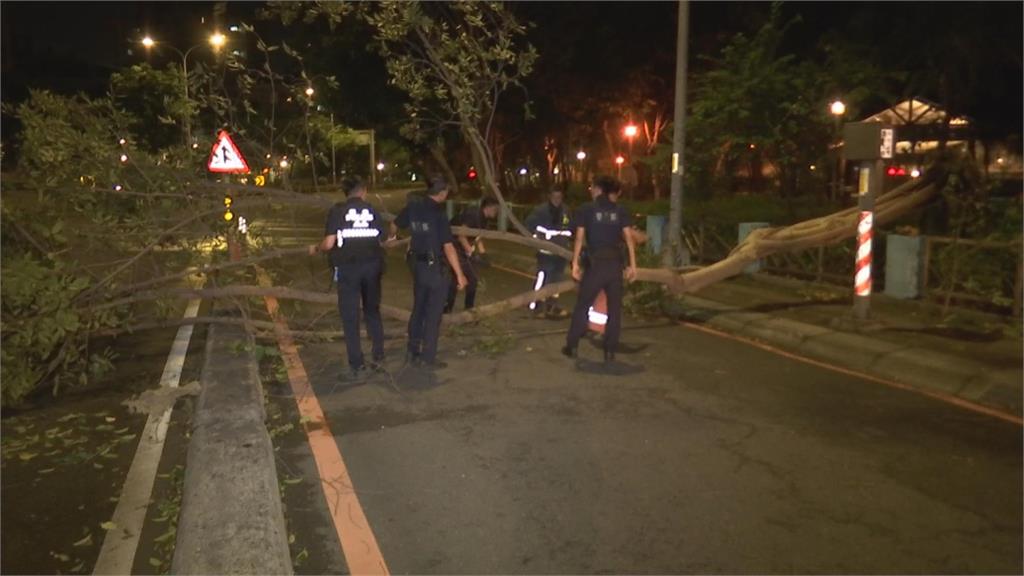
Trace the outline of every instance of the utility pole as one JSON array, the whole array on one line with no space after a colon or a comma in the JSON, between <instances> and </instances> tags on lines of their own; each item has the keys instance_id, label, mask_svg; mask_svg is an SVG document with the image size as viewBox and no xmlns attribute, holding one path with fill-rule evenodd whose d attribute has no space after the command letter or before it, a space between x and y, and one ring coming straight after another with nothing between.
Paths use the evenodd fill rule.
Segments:
<instances>
[{"instance_id":1,"label":"utility pole","mask_svg":"<svg viewBox=\"0 0 1024 576\"><path fill-rule=\"evenodd\" d=\"M685 121L686 103L686 88L688 45L689 0L679 0L674 111L674 124L669 223L669 250L664 251L663 265L671 267L689 264L689 257L685 245L681 242L684 174Z\"/></svg>"}]
</instances>

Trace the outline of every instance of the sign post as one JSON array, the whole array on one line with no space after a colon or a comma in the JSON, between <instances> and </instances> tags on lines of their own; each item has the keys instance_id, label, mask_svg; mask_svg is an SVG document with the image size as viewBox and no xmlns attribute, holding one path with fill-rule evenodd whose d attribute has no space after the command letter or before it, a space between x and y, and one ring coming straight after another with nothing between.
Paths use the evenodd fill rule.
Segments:
<instances>
[{"instance_id":1,"label":"sign post","mask_svg":"<svg viewBox=\"0 0 1024 576\"><path fill-rule=\"evenodd\" d=\"M240 174L249 173L250 169L242 154L226 131L221 130L212 148L208 162L208 170L213 173L228 174ZM224 200L225 208L224 219L229 225L226 237L231 262L241 260L241 247L238 243L233 225L235 216L232 210L233 198L227 194ZM239 216L237 230L243 234L247 232L247 225L244 218Z\"/></svg>"},{"instance_id":2,"label":"sign post","mask_svg":"<svg viewBox=\"0 0 1024 576\"><path fill-rule=\"evenodd\" d=\"M872 289L872 246L874 223L874 200L876 195L880 193L882 186L883 160L892 159L894 148L894 131L892 127L875 122L846 123L843 131L845 156L847 160L859 161L858 184L858 201L859 215L857 229L857 246L854 287L853 315L857 320L867 320L870 314L870 300Z\"/></svg>"}]
</instances>

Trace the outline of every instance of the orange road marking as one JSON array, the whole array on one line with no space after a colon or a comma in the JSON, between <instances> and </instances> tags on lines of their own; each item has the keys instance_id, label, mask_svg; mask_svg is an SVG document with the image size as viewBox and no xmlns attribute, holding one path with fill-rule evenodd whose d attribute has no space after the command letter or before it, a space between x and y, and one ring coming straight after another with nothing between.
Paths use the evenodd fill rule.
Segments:
<instances>
[{"instance_id":1,"label":"orange road marking","mask_svg":"<svg viewBox=\"0 0 1024 576\"><path fill-rule=\"evenodd\" d=\"M500 270L532 279L534 278L534 276L518 270L501 266L495 264L491 264L491 267Z\"/></svg>"},{"instance_id":2,"label":"orange road marking","mask_svg":"<svg viewBox=\"0 0 1024 576\"><path fill-rule=\"evenodd\" d=\"M317 466L322 488L350 574L355 575L388 575L389 572L372 530L361 506L339 448L332 434L285 321L280 315L278 302L276 298L267 295L264 299L268 311L275 323L275 333L299 412ZM269 284L269 279L264 271L257 268L261 284Z\"/></svg>"},{"instance_id":3,"label":"orange road marking","mask_svg":"<svg viewBox=\"0 0 1024 576\"><path fill-rule=\"evenodd\" d=\"M683 325L710 334L744 343L784 357L833 371L856 377L898 389L918 394L965 409L1024 427L1024 419L1012 414L951 395L938 392L924 390L854 370L840 367L785 351L757 341L686 321L678 321Z\"/></svg>"}]
</instances>

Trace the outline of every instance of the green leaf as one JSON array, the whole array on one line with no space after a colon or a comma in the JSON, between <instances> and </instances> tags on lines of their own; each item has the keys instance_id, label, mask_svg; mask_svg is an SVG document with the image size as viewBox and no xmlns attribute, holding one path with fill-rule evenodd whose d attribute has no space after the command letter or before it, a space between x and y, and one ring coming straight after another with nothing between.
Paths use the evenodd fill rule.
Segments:
<instances>
[{"instance_id":1,"label":"green leaf","mask_svg":"<svg viewBox=\"0 0 1024 576\"><path fill-rule=\"evenodd\" d=\"M106 521L102 523L101 522L100 526L102 529L107 531L114 530L117 528L117 524L111 521Z\"/></svg>"},{"instance_id":2,"label":"green leaf","mask_svg":"<svg viewBox=\"0 0 1024 576\"><path fill-rule=\"evenodd\" d=\"M159 568L162 564L162 562L159 558L151 557L150 557L148 561L148 562L151 566L155 568Z\"/></svg>"},{"instance_id":3,"label":"green leaf","mask_svg":"<svg viewBox=\"0 0 1024 576\"><path fill-rule=\"evenodd\" d=\"M83 538L73 543L73 546L76 547L88 546L93 544L92 533L90 532Z\"/></svg>"}]
</instances>

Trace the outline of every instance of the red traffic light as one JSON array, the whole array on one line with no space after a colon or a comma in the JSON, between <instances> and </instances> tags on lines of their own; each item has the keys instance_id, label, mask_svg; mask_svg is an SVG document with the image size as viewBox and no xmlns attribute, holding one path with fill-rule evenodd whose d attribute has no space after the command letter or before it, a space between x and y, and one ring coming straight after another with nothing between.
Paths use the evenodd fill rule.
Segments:
<instances>
[{"instance_id":1,"label":"red traffic light","mask_svg":"<svg viewBox=\"0 0 1024 576\"><path fill-rule=\"evenodd\" d=\"M477 177L477 171L472 168L467 172L467 176L469 180L475 180Z\"/></svg>"},{"instance_id":2,"label":"red traffic light","mask_svg":"<svg viewBox=\"0 0 1024 576\"><path fill-rule=\"evenodd\" d=\"M894 176L898 173L895 167L890 166L887 170L887 172L886 172L888 176Z\"/></svg>"}]
</instances>

